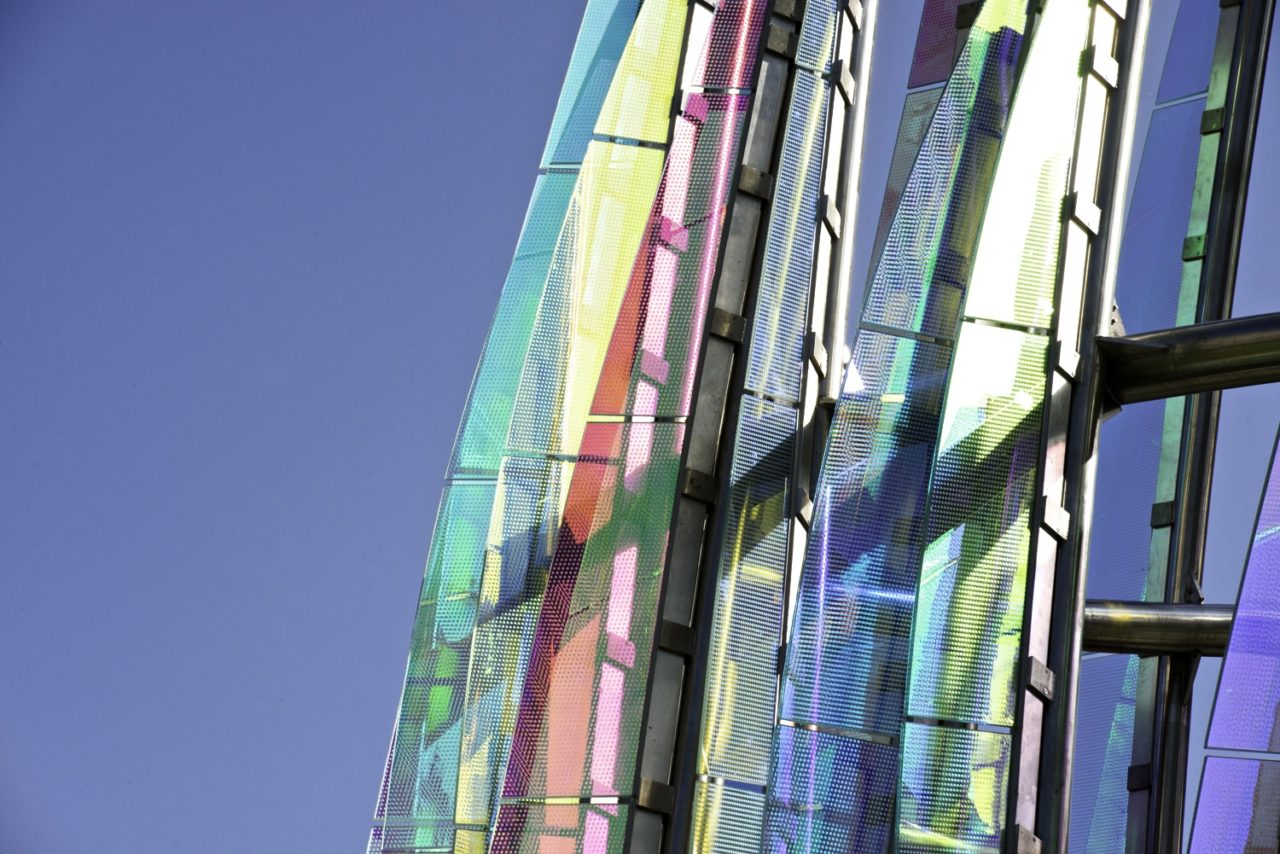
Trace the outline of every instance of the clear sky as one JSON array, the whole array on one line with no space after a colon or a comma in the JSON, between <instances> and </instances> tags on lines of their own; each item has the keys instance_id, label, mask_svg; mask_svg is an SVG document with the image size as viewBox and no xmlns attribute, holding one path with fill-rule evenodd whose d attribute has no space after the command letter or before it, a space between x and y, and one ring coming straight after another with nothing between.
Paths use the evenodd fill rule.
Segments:
<instances>
[{"instance_id":1,"label":"clear sky","mask_svg":"<svg viewBox=\"0 0 1280 854\"><path fill-rule=\"evenodd\" d=\"M98 2L0 1L0 800L0 853L361 851L399 692L423 559L456 422L517 234L584 0L505 4L414 2ZM877 211L921 0L886 5L880 33L862 216ZM1279 407L1271 396L1261 432L1269 438ZM1256 491L1237 507L1251 521Z\"/></svg>"}]
</instances>

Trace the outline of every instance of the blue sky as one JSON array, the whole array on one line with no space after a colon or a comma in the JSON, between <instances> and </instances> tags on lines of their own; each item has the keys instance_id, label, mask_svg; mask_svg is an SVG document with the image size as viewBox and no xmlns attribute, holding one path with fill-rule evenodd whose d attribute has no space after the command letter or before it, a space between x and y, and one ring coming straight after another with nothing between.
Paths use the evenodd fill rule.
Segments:
<instances>
[{"instance_id":1,"label":"blue sky","mask_svg":"<svg viewBox=\"0 0 1280 854\"><path fill-rule=\"evenodd\" d=\"M428 536L458 415L513 247L582 7L582 0L508 4L401 2L9 2L0 4L0 506L0 853L361 851L395 709ZM920 3L913 0L882 16L862 214L877 211ZM1279 409L1274 393L1264 399L1238 420L1269 441ZM1253 497L1227 515L1252 520ZM1242 471L1257 464L1241 443Z\"/></svg>"}]
</instances>

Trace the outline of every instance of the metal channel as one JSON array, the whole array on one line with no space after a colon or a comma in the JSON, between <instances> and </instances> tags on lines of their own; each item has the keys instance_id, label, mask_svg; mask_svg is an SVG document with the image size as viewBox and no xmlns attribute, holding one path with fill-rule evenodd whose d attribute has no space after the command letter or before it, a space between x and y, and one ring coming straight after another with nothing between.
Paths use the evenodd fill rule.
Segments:
<instances>
[{"instance_id":1,"label":"metal channel","mask_svg":"<svg viewBox=\"0 0 1280 854\"><path fill-rule=\"evenodd\" d=\"M1061 854L1067 852L1076 706L1084 617L1086 572L1097 453L1098 428L1103 411L1103 389L1097 336L1110 330L1117 263L1149 13L1149 0L1112 5L1120 20L1114 50L1115 86L1111 89L1100 159L1096 207L1082 206L1099 215L1079 223L1091 234L1083 290L1068 307L1066 292L1059 293L1057 341L1051 351L1051 381L1045 440L1048 456L1043 497L1037 513L1025 633L1027 651L1045 650L1045 660L1026 657L1027 688L1020 693L1015 779L1010 794L1014 823L1006 847L1010 852L1051 852ZM1064 254L1080 217L1068 217ZM1036 682L1046 682L1052 687L1047 693ZM1074 329L1062 316L1076 318ZM1061 478L1050 487L1051 473ZM1045 670L1049 677L1031 678Z\"/></svg>"},{"instance_id":2,"label":"metal channel","mask_svg":"<svg viewBox=\"0 0 1280 854\"><path fill-rule=\"evenodd\" d=\"M1228 80L1200 282L1197 323L1220 320L1230 315L1274 5L1274 0L1242 0L1239 6L1232 65ZM1161 658L1156 681L1156 700L1151 757L1153 789L1148 804L1146 852L1177 852L1182 842L1192 687L1199 659L1190 655ZM1176 603L1198 598L1202 574L1220 399L1220 391L1196 395L1189 402L1183 428L1183 451L1178 470L1175 513L1164 599Z\"/></svg>"}]
</instances>

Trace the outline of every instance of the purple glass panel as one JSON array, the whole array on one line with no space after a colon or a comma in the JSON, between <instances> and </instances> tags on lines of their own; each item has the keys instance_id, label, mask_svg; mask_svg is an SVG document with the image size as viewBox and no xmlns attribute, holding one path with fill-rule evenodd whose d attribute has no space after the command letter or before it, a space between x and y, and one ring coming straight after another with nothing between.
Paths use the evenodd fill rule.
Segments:
<instances>
[{"instance_id":1,"label":"purple glass panel","mask_svg":"<svg viewBox=\"0 0 1280 854\"><path fill-rule=\"evenodd\" d=\"M1190 847L1190 854L1275 854L1280 843L1280 763L1249 759L1210 757L1206 760Z\"/></svg>"},{"instance_id":2,"label":"purple glass panel","mask_svg":"<svg viewBox=\"0 0 1280 854\"><path fill-rule=\"evenodd\" d=\"M724 0L716 10L707 49L704 55L698 79L702 87L720 89L744 89L750 86L755 72L755 60L763 28L768 18L768 4L759 0Z\"/></svg>"},{"instance_id":3,"label":"purple glass panel","mask_svg":"<svg viewBox=\"0 0 1280 854\"><path fill-rule=\"evenodd\" d=\"M1276 716L1280 713L1280 472L1273 461L1258 515L1253 542L1244 572L1230 640L1224 660L1207 743L1209 747L1280 753L1280 727Z\"/></svg>"},{"instance_id":4,"label":"purple glass panel","mask_svg":"<svg viewBox=\"0 0 1280 854\"><path fill-rule=\"evenodd\" d=\"M907 87L912 88L938 83L947 79L955 64L957 45L956 10L965 0L925 0L925 4Z\"/></svg>"}]
</instances>

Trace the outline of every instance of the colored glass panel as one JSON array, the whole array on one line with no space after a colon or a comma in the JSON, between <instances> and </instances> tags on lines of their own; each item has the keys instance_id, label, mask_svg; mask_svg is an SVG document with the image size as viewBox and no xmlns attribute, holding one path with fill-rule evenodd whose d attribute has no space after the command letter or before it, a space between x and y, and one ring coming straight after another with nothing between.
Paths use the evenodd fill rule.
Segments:
<instances>
[{"instance_id":1,"label":"colored glass panel","mask_svg":"<svg viewBox=\"0 0 1280 854\"><path fill-rule=\"evenodd\" d=\"M797 66L824 74L828 72L834 56L838 26L838 14L841 4L838 0L814 0L805 4L805 11L798 37L795 61Z\"/></svg>"},{"instance_id":2,"label":"colored glass panel","mask_svg":"<svg viewBox=\"0 0 1280 854\"><path fill-rule=\"evenodd\" d=\"M1210 757L1206 759L1200 789L1200 799L1193 826L1189 854L1274 854L1280 847L1280 762L1238 758Z\"/></svg>"},{"instance_id":3,"label":"colored glass panel","mask_svg":"<svg viewBox=\"0 0 1280 854\"><path fill-rule=\"evenodd\" d=\"M925 0L923 13L908 81L909 89L945 81L956 63L957 38L956 11L966 0Z\"/></svg>"},{"instance_id":4,"label":"colored glass panel","mask_svg":"<svg viewBox=\"0 0 1280 854\"><path fill-rule=\"evenodd\" d=\"M899 797L898 851L904 854L945 851L999 852L1002 846L1007 798L1011 738L1006 734L907 724L903 732L901 787Z\"/></svg>"},{"instance_id":5,"label":"colored glass panel","mask_svg":"<svg viewBox=\"0 0 1280 854\"><path fill-rule=\"evenodd\" d=\"M889 229L892 224L911 171L917 160L924 137L928 129L943 90L940 86L908 94L904 101L903 111L887 178L885 192L871 256L872 260L880 258Z\"/></svg>"},{"instance_id":6,"label":"colored glass panel","mask_svg":"<svg viewBox=\"0 0 1280 854\"><path fill-rule=\"evenodd\" d=\"M1094 655L1083 657L1080 666L1077 712L1077 732L1089 734L1077 740L1074 756L1069 841L1072 851L1106 852L1124 851L1128 800L1127 777L1131 759L1139 660L1135 656Z\"/></svg>"},{"instance_id":7,"label":"colored glass panel","mask_svg":"<svg viewBox=\"0 0 1280 854\"><path fill-rule=\"evenodd\" d=\"M770 792L764 851L776 854L879 852L887 849L894 808L894 790L897 783L897 755L894 747L838 735L785 726L778 729L774 784Z\"/></svg>"},{"instance_id":8,"label":"colored glass panel","mask_svg":"<svg viewBox=\"0 0 1280 854\"><path fill-rule=\"evenodd\" d=\"M625 850L625 836L630 806L617 804L594 803L590 804L514 804L501 806L498 828L493 839L492 851L515 854L620 854ZM524 828L524 832L517 834L510 831L511 826Z\"/></svg>"},{"instance_id":9,"label":"colored glass panel","mask_svg":"<svg viewBox=\"0 0 1280 854\"><path fill-rule=\"evenodd\" d=\"M727 786L721 783L699 780L695 785L691 850L700 854L740 854L740 852L759 851L761 844L761 829L764 811L764 794Z\"/></svg>"},{"instance_id":10,"label":"colored glass panel","mask_svg":"<svg viewBox=\"0 0 1280 854\"><path fill-rule=\"evenodd\" d=\"M830 92L829 84L809 74L797 72L793 88L790 114L785 129L759 281L746 379L746 388L784 400L798 402L804 361L804 337L809 328L809 306L817 226L817 214Z\"/></svg>"},{"instance_id":11,"label":"colored glass panel","mask_svg":"<svg viewBox=\"0 0 1280 854\"><path fill-rule=\"evenodd\" d=\"M1230 639L1224 659L1207 743L1207 747L1280 753L1280 473L1273 461L1258 515L1252 544L1242 580Z\"/></svg>"},{"instance_id":12,"label":"colored glass panel","mask_svg":"<svg viewBox=\"0 0 1280 854\"><path fill-rule=\"evenodd\" d=\"M756 0L726 0L717 6L704 52L699 63L696 86L709 89L745 90L750 86L755 73L756 57L762 31L767 22L768 6Z\"/></svg>"},{"instance_id":13,"label":"colored glass panel","mask_svg":"<svg viewBox=\"0 0 1280 854\"><path fill-rule=\"evenodd\" d=\"M787 559L791 472L794 466L798 413L794 408L745 395L742 400L720 553L721 557L711 634L712 642L706 677L707 690L699 773L762 785L766 783L774 723L777 650L782 638L783 590Z\"/></svg>"},{"instance_id":14,"label":"colored glass panel","mask_svg":"<svg viewBox=\"0 0 1280 854\"><path fill-rule=\"evenodd\" d=\"M541 163L544 168L559 164L580 162L614 77L615 71L636 21L641 0L589 0L560 95Z\"/></svg>"},{"instance_id":15,"label":"colored glass panel","mask_svg":"<svg viewBox=\"0 0 1280 854\"><path fill-rule=\"evenodd\" d=\"M665 143L670 129L671 102L685 31L685 20L689 5L685 0L645 0L642 6L597 121L595 132L602 136Z\"/></svg>"},{"instance_id":16,"label":"colored glass panel","mask_svg":"<svg viewBox=\"0 0 1280 854\"><path fill-rule=\"evenodd\" d=\"M928 530L916 602L908 709L915 716L1012 726L1014 710L1014 680L1018 666L1030 530L1029 515L1034 501L1046 367L1047 337L991 326L966 323L961 333L951 378L930 499Z\"/></svg>"}]
</instances>

